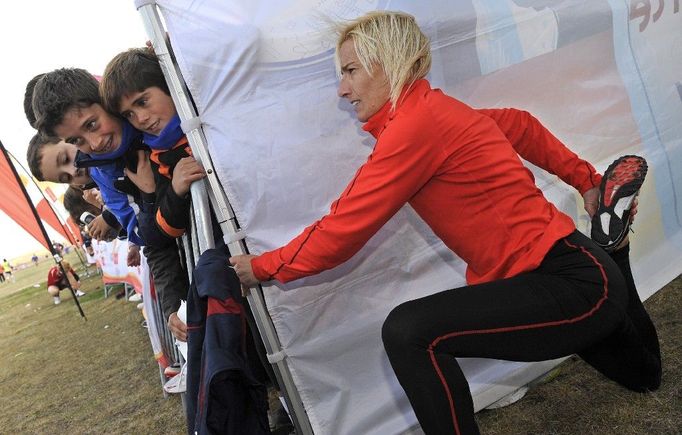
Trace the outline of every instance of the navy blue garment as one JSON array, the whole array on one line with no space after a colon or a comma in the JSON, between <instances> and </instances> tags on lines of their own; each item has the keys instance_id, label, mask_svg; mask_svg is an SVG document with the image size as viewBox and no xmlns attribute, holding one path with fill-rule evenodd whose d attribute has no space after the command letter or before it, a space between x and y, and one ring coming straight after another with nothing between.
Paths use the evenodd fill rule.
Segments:
<instances>
[{"instance_id":1,"label":"navy blue garment","mask_svg":"<svg viewBox=\"0 0 682 435\"><path fill-rule=\"evenodd\" d=\"M267 417L267 392L265 386L255 379L250 369L246 354L246 319L239 281L233 270L228 267L228 255L225 249L211 249L202 254L194 271L187 303L188 346L187 399L188 432L202 434L242 434L257 435L270 433Z\"/></svg>"}]
</instances>

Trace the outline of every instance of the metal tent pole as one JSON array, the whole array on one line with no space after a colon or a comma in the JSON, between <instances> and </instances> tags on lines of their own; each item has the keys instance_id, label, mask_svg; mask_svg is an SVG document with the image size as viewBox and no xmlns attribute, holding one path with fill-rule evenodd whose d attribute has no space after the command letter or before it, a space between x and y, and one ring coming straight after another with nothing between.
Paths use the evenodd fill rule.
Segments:
<instances>
[{"instance_id":1,"label":"metal tent pole","mask_svg":"<svg viewBox=\"0 0 682 435\"><path fill-rule=\"evenodd\" d=\"M205 183L208 183L208 195L231 253L236 254L244 254L248 252L241 237L234 237L240 230L229 202L215 173L207 147L207 143L199 122L196 127L186 132L194 157L205 168L207 175L206 179L192 184L191 192L201 252L214 246L211 229L210 212L206 198ZM261 287L249 289L246 296L253 313L257 326L276 377L281 388L298 434L303 435L313 434L312 427L286 361L286 355L281 347L276 331L267 311ZM184 123L198 119L180 72L170 52L166 39L166 34L155 4L149 0L136 0L136 6L142 17L147 34L151 41L165 76L180 119Z\"/></svg>"}]
</instances>

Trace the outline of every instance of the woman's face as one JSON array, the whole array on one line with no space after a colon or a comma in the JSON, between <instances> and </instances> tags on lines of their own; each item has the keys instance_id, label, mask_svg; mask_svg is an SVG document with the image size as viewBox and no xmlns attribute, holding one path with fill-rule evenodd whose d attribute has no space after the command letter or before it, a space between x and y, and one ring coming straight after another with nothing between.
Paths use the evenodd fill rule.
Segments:
<instances>
[{"instance_id":1,"label":"woman's face","mask_svg":"<svg viewBox=\"0 0 682 435\"><path fill-rule=\"evenodd\" d=\"M373 66L373 75L364 69L357 56L352 39L348 39L340 45L339 56L341 68L341 79L338 90L339 97L347 99L354 107L359 121L365 122L380 109L384 106L389 99L390 87L384 69L377 65Z\"/></svg>"}]
</instances>

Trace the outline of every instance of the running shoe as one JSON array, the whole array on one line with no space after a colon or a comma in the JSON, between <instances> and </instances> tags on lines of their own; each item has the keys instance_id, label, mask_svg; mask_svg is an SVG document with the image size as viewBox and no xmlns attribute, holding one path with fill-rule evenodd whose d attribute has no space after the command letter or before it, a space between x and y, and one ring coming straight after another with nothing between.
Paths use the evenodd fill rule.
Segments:
<instances>
[{"instance_id":1,"label":"running shoe","mask_svg":"<svg viewBox=\"0 0 682 435\"><path fill-rule=\"evenodd\" d=\"M597 212L592 219L591 237L596 243L607 251L613 251L623 240L626 236L630 227L631 219L630 213L633 202L638 194L647 173L648 168L645 158L633 155L628 155L619 158L608 167L601 181L600 190L599 206Z\"/></svg>"}]
</instances>

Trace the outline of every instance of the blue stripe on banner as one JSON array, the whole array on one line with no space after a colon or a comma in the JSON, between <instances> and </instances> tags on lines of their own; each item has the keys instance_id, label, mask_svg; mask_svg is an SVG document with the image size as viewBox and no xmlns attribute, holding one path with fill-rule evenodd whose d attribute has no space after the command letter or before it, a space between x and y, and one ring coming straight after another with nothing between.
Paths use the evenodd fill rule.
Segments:
<instances>
[{"instance_id":1,"label":"blue stripe on banner","mask_svg":"<svg viewBox=\"0 0 682 435\"><path fill-rule=\"evenodd\" d=\"M632 44L630 30L628 2L621 0L608 0L613 12L613 27L614 49L618 71L629 95L632 113L638 127L649 166L653 168L656 178L656 192L661 208L664 232L669 237L678 232L682 226L680 203L675 184L682 182L681 177L675 177L675 173L672 168L672 162L682 162L682 155L675 158L670 153L679 154L679 147L670 150L665 146L653 108L650 94L647 88L649 84L643 75ZM661 112L669 114L670 109Z\"/></svg>"}]
</instances>

